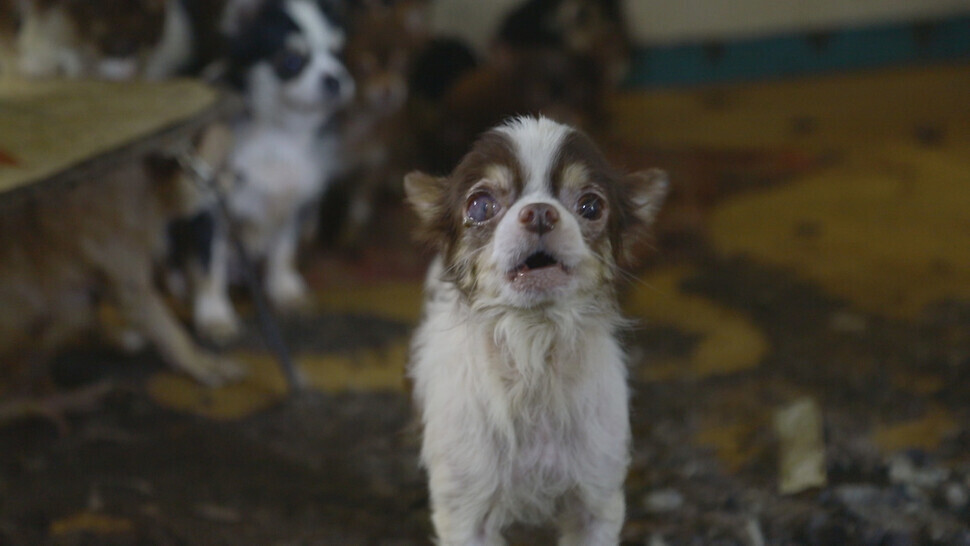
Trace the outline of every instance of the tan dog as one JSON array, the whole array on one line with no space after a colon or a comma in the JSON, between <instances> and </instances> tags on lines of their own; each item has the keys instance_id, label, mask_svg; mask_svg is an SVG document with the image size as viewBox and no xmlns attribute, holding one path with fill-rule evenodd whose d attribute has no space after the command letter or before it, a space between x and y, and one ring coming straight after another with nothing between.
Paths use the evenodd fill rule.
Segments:
<instances>
[{"instance_id":1,"label":"tan dog","mask_svg":"<svg viewBox=\"0 0 970 546\"><path fill-rule=\"evenodd\" d=\"M216 385L242 376L242 368L226 359L199 348L166 305L153 282L153 265L164 250L165 225L171 218L193 211L203 203L203 196L183 174L174 160L153 157L140 161L131 161L96 180L85 180L73 186L64 185L33 194L8 198L0 203L0 362L8 373L13 368L31 370L48 359L66 343L105 331L99 321L99 308L105 304L117 306L125 325L151 343L169 364L205 384ZM225 139L209 132L199 146L199 155L209 158L222 155Z\"/></svg>"},{"instance_id":2,"label":"tan dog","mask_svg":"<svg viewBox=\"0 0 970 546\"><path fill-rule=\"evenodd\" d=\"M413 131L406 114L409 97L408 78L414 57L429 38L427 0L399 0L390 4L377 0L369 0L355 5L351 12L351 29L345 53L347 65L357 83L357 93L345 116L346 121L343 128L344 146L349 163L347 216L341 227L341 243L353 247L372 218L375 206L389 193L399 198L399 182L405 173L414 168L415 155Z\"/></svg>"}]
</instances>

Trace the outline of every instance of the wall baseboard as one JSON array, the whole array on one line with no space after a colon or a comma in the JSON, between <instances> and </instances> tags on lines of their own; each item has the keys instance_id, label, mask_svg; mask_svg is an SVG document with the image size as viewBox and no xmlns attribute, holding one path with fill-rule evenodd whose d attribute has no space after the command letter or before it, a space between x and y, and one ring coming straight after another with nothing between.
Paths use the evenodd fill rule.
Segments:
<instances>
[{"instance_id":1,"label":"wall baseboard","mask_svg":"<svg viewBox=\"0 0 970 546\"><path fill-rule=\"evenodd\" d=\"M768 79L849 70L964 59L970 59L970 15L938 20L843 29L805 34L792 34L765 38L638 48L634 54L627 84L631 86L672 86Z\"/></svg>"}]
</instances>

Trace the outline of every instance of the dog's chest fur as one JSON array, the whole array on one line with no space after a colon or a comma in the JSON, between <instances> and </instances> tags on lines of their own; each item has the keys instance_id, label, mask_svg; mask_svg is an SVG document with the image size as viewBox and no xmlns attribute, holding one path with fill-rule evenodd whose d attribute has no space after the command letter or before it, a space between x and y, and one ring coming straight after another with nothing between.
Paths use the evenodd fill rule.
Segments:
<instances>
[{"instance_id":1,"label":"dog's chest fur","mask_svg":"<svg viewBox=\"0 0 970 546\"><path fill-rule=\"evenodd\" d=\"M518 520L538 522L551 518L578 482L599 478L616 481L611 469L627 455L623 448L604 459L597 446L625 445L629 436L624 360L611 332L618 316L580 316L560 308L555 319L531 312L481 316L470 310L453 284L440 281L440 261L428 273L426 319L415 336L415 351L422 356L411 363L416 395L423 404L426 440L422 456L429 467L441 468L440 462L461 453L462 462L444 463L453 470L443 479L465 483L470 490L492 490L494 506Z\"/></svg>"},{"instance_id":2,"label":"dog's chest fur","mask_svg":"<svg viewBox=\"0 0 970 546\"><path fill-rule=\"evenodd\" d=\"M237 147L230 161L232 169L241 175L239 186L232 196L232 208L242 220L252 217L262 222L279 223L292 216L301 206L319 195L332 173L327 171L337 170L336 135L319 136L313 132L302 134L267 124L254 123L240 135Z\"/></svg>"}]
</instances>

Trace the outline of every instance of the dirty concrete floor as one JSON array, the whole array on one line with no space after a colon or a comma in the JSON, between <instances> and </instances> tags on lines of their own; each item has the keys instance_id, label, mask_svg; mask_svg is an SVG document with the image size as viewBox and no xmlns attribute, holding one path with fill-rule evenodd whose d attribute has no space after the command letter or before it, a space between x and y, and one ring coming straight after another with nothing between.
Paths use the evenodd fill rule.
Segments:
<instances>
[{"instance_id":1,"label":"dirty concrete floor","mask_svg":"<svg viewBox=\"0 0 970 546\"><path fill-rule=\"evenodd\" d=\"M624 291L624 307L639 323L625 335L631 352L633 459L627 484L628 520L623 533L624 544L970 545L970 215L970 65L890 70L784 82L660 92L630 92L611 101L612 129L598 138L613 158L631 169L658 165L671 171L676 189L642 269ZM428 504L403 376L407 338L419 314L421 273L427 258L408 239L409 214L395 203L385 209L368 245L355 253L315 251L305 268L316 295L304 316L284 320L284 329L310 385L308 393L283 401L283 380L254 333L229 350L253 369L246 382L213 391L166 371L151 354L132 359L95 350L67 355L55 364L55 375L67 386L110 377L116 386L93 411L72 413L62 429L39 417L0 427L0 544L316 545L321 544L401 545L429 543ZM822 414L823 481L783 495L782 444L773 422L779 410L808 399ZM514 544L552 543L539 530L516 530Z\"/></svg>"}]
</instances>

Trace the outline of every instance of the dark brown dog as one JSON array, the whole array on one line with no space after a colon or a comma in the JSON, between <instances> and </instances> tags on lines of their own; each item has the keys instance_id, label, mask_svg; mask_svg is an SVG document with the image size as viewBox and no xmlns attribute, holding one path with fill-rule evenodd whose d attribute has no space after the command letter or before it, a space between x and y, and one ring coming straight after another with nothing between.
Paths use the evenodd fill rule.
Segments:
<instances>
[{"instance_id":1,"label":"dark brown dog","mask_svg":"<svg viewBox=\"0 0 970 546\"><path fill-rule=\"evenodd\" d=\"M543 115L559 122L588 130L594 127L601 118L602 89L597 83L600 78L600 67L589 59L552 48L535 48L521 51L488 63L461 76L442 99L430 131L426 133L427 168L433 172L449 172L480 133L511 115Z\"/></svg>"},{"instance_id":2,"label":"dark brown dog","mask_svg":"<svg viewBox=\"0 0 970 546\"><path fill-rule=\"evenodd\" d=\"M624 77L629 61L631 45L623 14L620 0L528 0L508 13L500 26L493 44L493 54L499 57L513 55L524 50L551 48L590 59L601 68L601 83L608 87L615 86Z\"/></svg>"}]
</instances>

